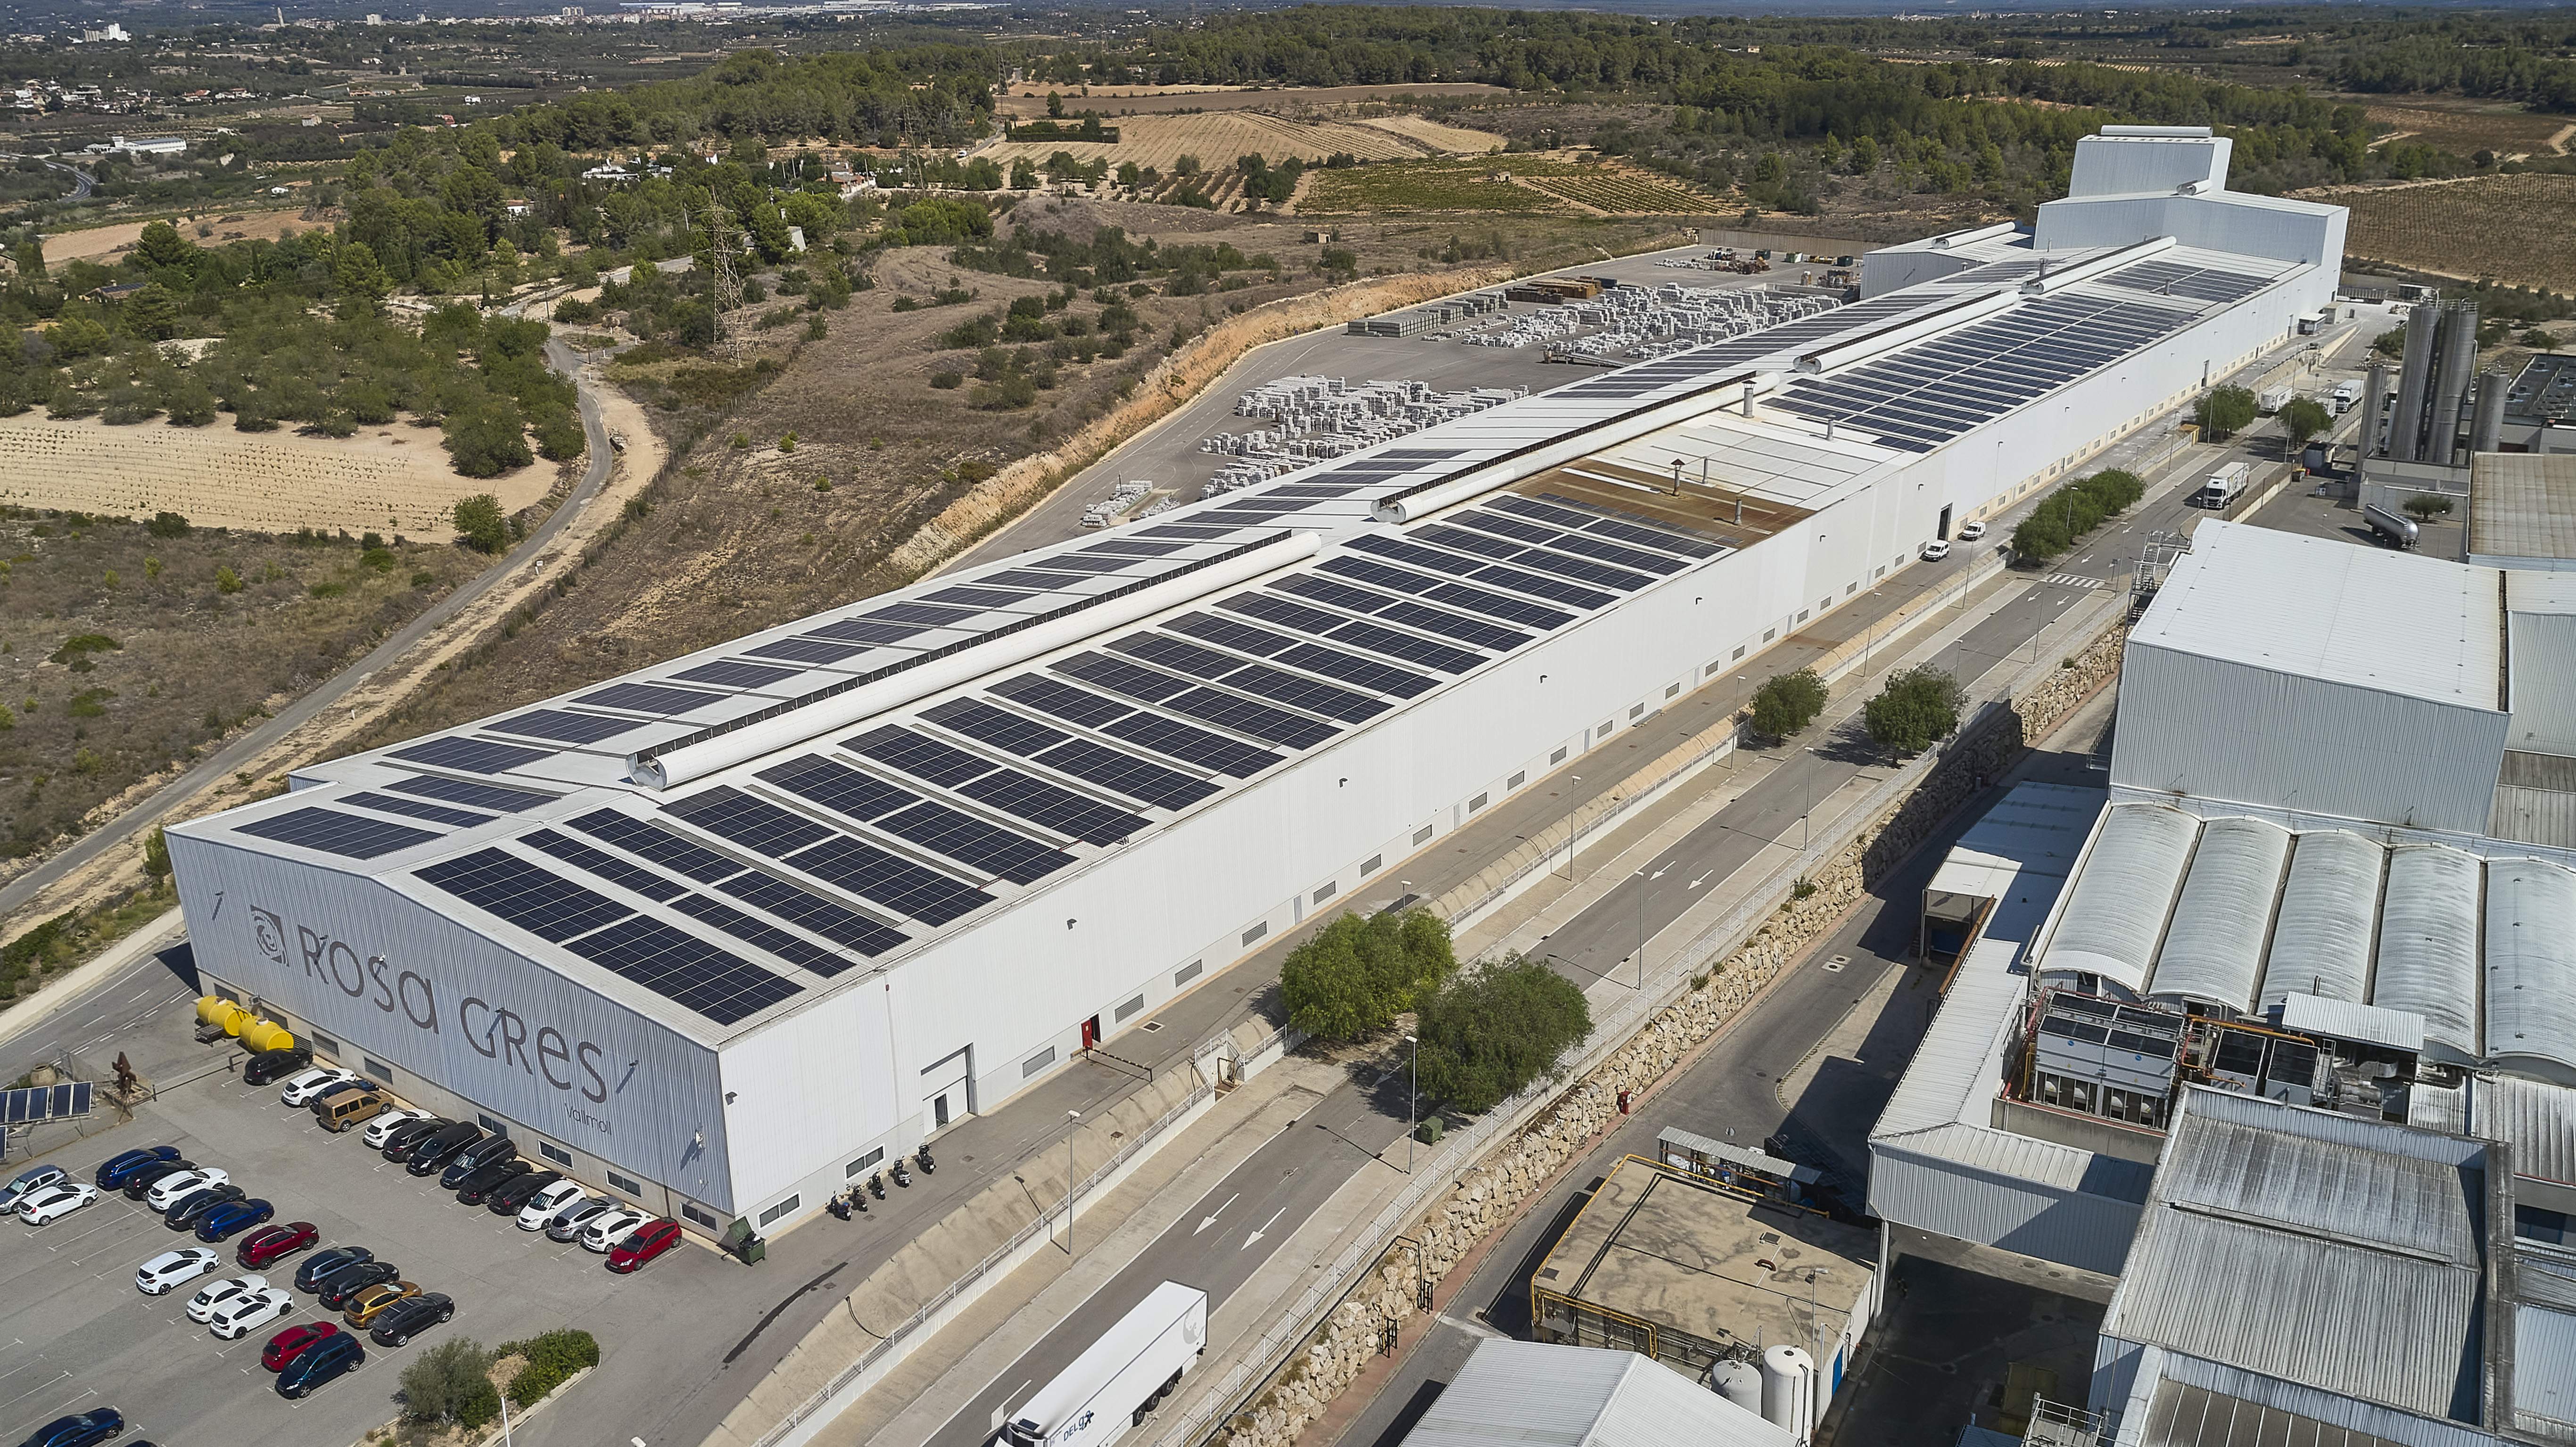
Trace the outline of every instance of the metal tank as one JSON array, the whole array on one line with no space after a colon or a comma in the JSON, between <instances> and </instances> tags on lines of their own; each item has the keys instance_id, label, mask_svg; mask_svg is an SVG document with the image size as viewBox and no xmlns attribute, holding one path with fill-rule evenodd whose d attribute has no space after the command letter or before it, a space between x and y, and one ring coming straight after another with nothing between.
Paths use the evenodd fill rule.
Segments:
<instances>
[{"instance_id":1,"label":"metal tank","mask_svg":"<svg viewBox=\"0 0 2576 1447\"><path fill-rule=\"evenodd\" d=\"M2396 407L2390 424L2387 455L2398 461L2420 460L2424 412L2431 390L2434 350L2441 314L2437 303L2428 302L2416 304L2407 317Z\"/></svg>"},{"instance_id":2,"label":"metal tank","mask_svg":"<svg viewBox=\"0 0 2576 1447\"><path fill-rule=\"evenodd\" d=\"M2470 436L2470 452L2475 453L2492 453L2499 449L2506 401L2512 378L2504 372L2492 370L2481 375L2477 385Z\"/></svg>"},{"instance_id":3,"label":"metal tank","mask_svg":"<svg viewBox=\"0 0 2576 1447\"><path fill-rule=\"evenodd\" d=\"M1710 1371L1710 1386L1724 1400L1757 1416L1763 1413L1763 1372L1750 1361L1730 1357L1715 1364Z\"/></svg>"},{"instance_id":4,"label":"metal tank","mask_svg":"<svg viewBox=\"0 0 2576 1447\"><path fill-rule=\"evenodd\" d=\"M1808 1352L1793 1346L1772 1346L1762 1356L1762 1416L1803 1444L1809 1438L1812 1422L1814 1363Z\"/></svg>"},{"instance_id":5,"label":"metal tank","mask_svg":"<svg viewBox=\"0 0 2576 1447\"><path fill-rule=\"evenodd\" d=\"M2473 301L2446 304L2436 345L2434 393L2426 422L2426 444L2420 460L2443 464L2453 463L2458 444L2462 408L2475 368L2477 345L2478 309Z\"/></svg>"},{"instance_id":6,"label":"metal tank","mask_svg":"<svg viewBox=\"0 0 2576 1447\"><path fill-rule=\"evenodd\" d=\"M2385 410L2389 393L2389 375L2387 363L2375 360L2368 366L2360 448L2362 455L2385 455L2387 450Z\"/></svg>"}]
</instances>

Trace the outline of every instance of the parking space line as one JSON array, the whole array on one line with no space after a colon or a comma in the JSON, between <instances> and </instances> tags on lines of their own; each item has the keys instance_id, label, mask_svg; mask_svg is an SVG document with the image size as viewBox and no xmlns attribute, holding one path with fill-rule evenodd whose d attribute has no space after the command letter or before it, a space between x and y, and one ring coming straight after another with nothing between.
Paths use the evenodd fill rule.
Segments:
<instances>
[{"instance_id":1,"label":"parking space line","mask_svg":"<svg viewBox=\"0 0 2576 1447\"><path fill-rule=\"evenodd\" d=\"M0 1403L0 1409L10 1406L71 1377L71 1373L66 1369L60 1371L58 1375L19 1395Z\"/></svg>"}]
</instances>

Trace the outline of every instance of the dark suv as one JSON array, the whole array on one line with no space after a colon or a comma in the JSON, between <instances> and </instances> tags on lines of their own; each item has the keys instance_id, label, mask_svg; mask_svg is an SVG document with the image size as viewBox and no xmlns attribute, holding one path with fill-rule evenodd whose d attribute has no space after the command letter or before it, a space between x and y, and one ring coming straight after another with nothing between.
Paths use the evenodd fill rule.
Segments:
<instances>
[{"instance_id":1,"label":"dark suv","mask_svg":"<svg viewBox=\"0 0 2576 1447\"><path fill-rule=\"evenodd\" d=\"M242 1068L242 1080L246 1085L258 1086L272 1083L311 1067L312 1055L309 1046L297 1045L256 1053Z\"/></svg>"},{"instance_id":2,"label":"dark suv","mask_svg":"<svg viewBox=\"0 0 2576 1447\"><path fill-rule=\"evenodd\" d=\"M507 1136L494 1135L472 1143L453 1157L442 1173L441 1185L452 1190L458 1188L467 1177L488 1166L511 1159L516 1153L514 1144Z\"/></svg>"},{"instance_id":3,"label":"dark suv","mask_svg":"<svg viewBox=\"0 0 2576 1447\"><path fill-rule=\"evenodd\" d=\"M442 1118L431 1118L409 1121L396 1127L385 1139L380 1151L381 1157L390 1162L406 1162L418 1146L454 1123Z\"/></svg>"},{"instance_id":4,"label":"dark suv","mask_svg":"<svg viewBox=\"0 0 2576 1447\"><path fill-rule=\"evenodd\" d=\"M466 1123L457 1123L420 1140L412 1149L406 1168L411 1175L425 1177L440 1171L461 1152L479 1140L483 1134L479 1127Z\"/></svg>"},{"instance_id":5,"label":"dark suv","mask_svg":"<svg viewBox=\"0 0 2576 1447\"><path fill-rule=\"evenodd\" d=\"M531 1164L515 1157L494 1161L463 1175L455 1186L457 1200L464 1205L481 1205L496 1191L504 1188L515 1178L527 1175L532 1171ZM451 1165L450 1174L457 1169Z\"/></svg>"},{"instance_id":6,"label":"dark suv","mask_svg":"<svg viewBox=\"0 0 2576 1447\"><path fill-rule=\"evenodd\" d=\"M548 1170L518 1175L487 1194L488 1209L497 1214L514 1216L539 1192L566 1179L560 1172Z\"/></svg>"}]
</instances>

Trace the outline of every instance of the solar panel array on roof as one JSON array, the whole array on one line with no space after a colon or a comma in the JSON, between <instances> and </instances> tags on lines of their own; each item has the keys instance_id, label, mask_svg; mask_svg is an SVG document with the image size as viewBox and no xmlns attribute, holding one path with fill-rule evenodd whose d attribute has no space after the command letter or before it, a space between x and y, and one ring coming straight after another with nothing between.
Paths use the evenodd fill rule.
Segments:
<instances>
[{"instance_id":1,"label":"solar panel array on roof","mask_svg":"<svg viewBox=\"0 0 2576 1447\"><path fill-rule=\"evenodd\" d=\"M552 800L552 796L531 791L430 775L408 777L392 782L386 787L405 793L504 812L520 812Z\"/></svg>"},{"instance_id":2,"label":"solar panel array on roof","mask_svg":"<svg viewBox=\"0 0 2576 1447\"><path fill-rule=\"evenodd\" d=\"M488 848L414 870L415 877L541 938L559 943L631 915L634 911L589 888L573 883L499 848Z\"/></svg>"},{"instance_id":3,"label":"solar panel array on roof","mask_svg":"<svg viewBox=\"0 0 2576 1447\"><path fill-rule=\"evenodd\" d=\"M642 682L623 682L577 697L572 701L586 706L660 715L673 715L689 712L724 699L725 695Z\"/></svg>"},{"instance_id":4,"label":"solar panel array on roof","mask_svg":"<svg viewBox=\"0 0 2576 1447\"><path fill-rule=\"evenodd\" d=\"M307 806L234 826L238 832L344 857L367 859L439 838L439 833L331 809Z\"/></svg>"},{"instance_id":5,"label":"solar panel array on roof","mask_svg":"<svg viewBox=\"0 0 2576 1447\"><path fill-rule=\"evenodd\" d=\"M446 806L423 800L406 798L370 791L361 791L342 796L335 802L461 827L468 827L490 822L495 816Z\"/></svg>"},{"instance_id":6,"label":"solar panel array on roof","mask_svg":"<svg viewBox=\"0 0 2576 1447\"><path fill-rule=\"evenodd\" d=\"M465 772L488 774L504 772L552 755L556 750L521 746L464 737L449 736L430 739L388 752L388 758L434 767L455 769Z\"/></svg>"},{"instance_id":7,"label":"solar panel array on roof","mask_svg":"<svg viewBox=\"0 0 2576 1447\"><path fill-rule=\"evenodd\" d=\"M1145 820L911 730L889 725L843 743L846 748L948 788L963 796L1062 834L1102 846L1121 842L1145 826ZM1032 723L1027 726L1059 741L1068 736Z\"/></svg>"},{"instance_id":8,"label":"solar panel array on roof","mask_svg":"<svg viewBox=\"0 0 2576 1447\"><path fill-rule=\"evenodd\" d=\"M1714 558L1737 544L1735 539L1701 535L1667 523L1609 509L1552 493L1542 493L1536 498L1507 494L1494 498L1487 506L1526 517L1548 521L1568 529L1575 529L1695 559Z\"/></svg>"},{"instance_id":9,"label":"solar panel array on roof","mask_svg":"<svg viewBox=\"0 0 2576 1447\"><path fill-rule=\"evenodd\" d=\"M1826 378L1798 380L1771 401L1780 410L1863 430L1890 447L1921 453L2190 324L2193 314L2120 299L2063 293L2043 298Z\"/></svg>"},{"instance_id":10,"label":"solar panel array on roof","mask_svg":"<svg viewBox=\"0 0 2576 1447\"><path fill-rule=\"evenodd\" d=\"M1564 568L1525 557L1514 558L1514 567L1431 548L1405 538L1366 534L1350 539L1349 547L1444 576L1466 579L1591 612L1615 602L1617 594L1579 585L1530 571L1534 567L1547 566L1550 572L1562 573ZM1631 591L1651 580L1630 574L1620 575L1626 582L1607 584L1618 591Z\"/></svg>"},{"instance_id":11,"label":"solar panel array on roof","mask_svg":"<svg viewBox=\"0 0 2576 1447\"><path fill-rule=\"evenodd\" d=\"M835 834L816 845L788 857L784 862L870 901L937 928L992 901L990 894L859 839Z\"/></svg>"},{"instance_id":12,"label":"solar panel array on roof","mask_svg":"<svg viewBox=\"0 0 2576 1447\"><path fill-rule=\"evenodd\" d=\"M684 894L670 901L671 907L742 941L827 978L849 969L856 963L723 903L695 894Z\"/></svg>"},{"instance_id":13,"label":"solar panel array on roof","mask_svg":"<svg viewBox=\"0 0 2576 1447\"><path fill-rule=\"evenodd\" d=\"M725 893L871 958L907 941L910 936L779 878L751 869L652 825L606 809L572 821L573 826L621 849L702 882L712 883ZM580 868L657 900L673 899L688 892L676 882L548 829L526 836L526 842Z\"/></svg>"},{"instance_id":14,"label":"solar panel array on roof","mask_svg":"<svg viewBox=\"0 0 2576 1447\"><path fill-rule=\"evenodd\" d=\"M710 882L726 879L742 871L743 866L728 857L689 841L661 827L605 808L568 821L574 828L692 878Z\"/></svg>"},{"instance_id":15,"label":"solar panel array on roof","mask_svg":"<svg viewBox=\"0 0 2576 1447\"><path fill-rule=\"evenodd\" d=\"M573 712L565 709L540 708L488 725L494 731L548 739L572 744L589 744L642 727L636 720Z\"/></svg>"},{"instance_id":16,"label":"solar panel array on roof","mask_svg":"<svg viewBox=\"0 0 2576 1447\"><path fill-rule=\"evenodd\" d=\"M664 811L719 836L724 837L763 857L777 858L831 836L833 830L775 805L748 795L729 785L721 785L695 795L662 805Z\"/></svg>"},{"instance_id":17,"label":"solar panel array on roof","mask_svg":"<svg viewBox=\"0 0 2576 1447\"><path fill-rule=\"evenodd\" d=\"M666 901L687 892L685 887L673 879L551 829L540 829L520 837L519 841L598 877L609 881L655 901Z\"/></svg>"},{"instance_id":18,"label":"solar panel array on roof","mask_svg":"<svg viewBox=\"0 0 2576 1447\"><path fill-rule=\"evenodd\" d=\"M799 670L751 663L738 660L719 660L683 671L671 676L678 680L744 688L757 688L796 676Z\"/></svg>"},{"instance_id":19,"label":"solar panel array on roof","mask_svg":"<svg viewBox=\"0 0 2576 1447\"><path fill-rule=\"evenodd\" d=\"M2157 259L2137 263L2100 277L2104 283L2130 289L2221 304L2233 303L2271 284L2267 278L2191 263Z\"/></svg>"},{"instance_id":20,"label":"solar panel array on roof","mask_svg":"<svg viewBox=\"0 0 2576 1447\"><path fill-rule=\"evenodd\" d=\"M567 941L564 947L637 984L693 1010L722 1025L730 1025L802 992L803 987L671 926L639 915L587 936Z\"/></svg>"}]
</instances>

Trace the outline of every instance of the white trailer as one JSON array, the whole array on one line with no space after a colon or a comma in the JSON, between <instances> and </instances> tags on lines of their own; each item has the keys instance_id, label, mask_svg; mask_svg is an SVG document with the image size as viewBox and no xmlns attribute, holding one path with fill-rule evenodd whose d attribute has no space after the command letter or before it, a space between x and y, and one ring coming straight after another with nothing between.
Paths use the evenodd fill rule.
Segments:
<instances>
[{"instance_id":1,"label":"white trailer","mask_svg":"<svg viewBox=\"0 0 2576 1447\"><path fill-rule=\"evenodd\" d=\"M2358 381L2346 380L2336 384L2331 393L2331 409L2334 415L2341 415L2359 404L2362 388Z\"/></svg>"},{"instance_id":2,"label":"white trailer","mask_svg":"<svg viewBox=\"0 0 2576 1447\"><path fill-rule=\"evenodd\" d=\"M1011 1447L1110 1447L1143 1421L1148 1412L1177 1386L1187 1368L1205 1351L1208 1297L1202 1290L1166 1280L1030 1399L1003 1431Z\"/></svg>"},{"instance_id":3,"label":"white trailer","mask_svg":"<svg viewBox=\"0 0 2576 1447\"><path fill-rule=\"evenodd\" d=\"M2203 486L2189 501L2195 506L2211 509L2223 509L2233 504L2245 491L2250 479L2250 464L2240 461L2229 465L2207 476Z\"/></svg>"},{"instance_id":4,"label":"white trailer","mask_svg":"<svg viewBox=\"0 0 2576 1447\"><path fill-rule=\"evenodd\" d=\"M2291 386L2284 384L2277 384L2263 389L2257 395L2258 411L2264 415L2274 415L2287 405L2294 395Z\"/></svg>"}]
</instances>

